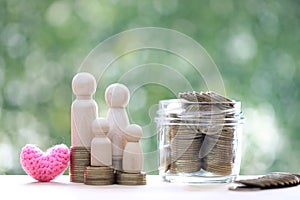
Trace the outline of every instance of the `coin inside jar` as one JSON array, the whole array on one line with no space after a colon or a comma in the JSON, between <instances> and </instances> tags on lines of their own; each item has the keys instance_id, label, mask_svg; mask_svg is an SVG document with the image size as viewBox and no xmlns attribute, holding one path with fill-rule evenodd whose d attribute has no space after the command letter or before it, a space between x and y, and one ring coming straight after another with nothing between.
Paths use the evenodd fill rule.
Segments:
<instances>
[{"instance_id":1,"label":"coin inside jar","mask_svg":"<svg viewBox=\"0 0 300 200\"><path fill-rule=\"evenodd\" d=\"M161 153L161 174L169 175L173 179L174 175L185 174L191 177L198 174L201 176L205 174L216 177L236 175L239 171L239 162L240 156L236 154L239 150L239 129L237 128L243 119L241 114L240 103L222 96L216 93L210 91L208 92L186 92L178 94L178 99L162 101L160 103L160 109L158 113L161 118L158 118L158 124L161 125L160 130L162 134L160 137L164 144Z\"/></svg>"}]
</instances>

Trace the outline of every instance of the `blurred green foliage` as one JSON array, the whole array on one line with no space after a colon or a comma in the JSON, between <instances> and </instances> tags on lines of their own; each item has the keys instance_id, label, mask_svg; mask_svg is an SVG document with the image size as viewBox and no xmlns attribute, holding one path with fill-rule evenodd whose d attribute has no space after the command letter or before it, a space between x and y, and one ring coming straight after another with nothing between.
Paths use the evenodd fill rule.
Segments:
<instances>
[{"instance_id":1,"label":"blurred green foliage","mask_svg":"<svg viewBox=\"0 0 300 200\"><path fill-rule=\"evenodd\" d=\"M261 174L270 171L287 171L298 172L300 164L300 125L299 121L300 97L299 91L300 85L299 60L300 44L300 2L295 0L239 0L193 0L189 1L177 0L110 0L106 1L96 0L73 0L45 1L29 0L25 1L11 0L0 0L0 174L25 174L19 163L19 155L22 147L28 143L38 144L43 150L54 144L63 143L70 145L70 107L72 100L71 81L83 60L94 47L104 40L113 35L132 28L147 27L162 27L176 30L189 36L202 45L212 57L219 69L224 81L228 98L241 100L246 121L244 128L242 167L242 174ZM131 121L144 125L152 122L148 115L150 105L157 103L159 99L174 98L173 94L165 88L154 85L147 85L134 93L128 109ZM146 62L162 63L163 53L146 51L147 57ZM105 115L106 110L103 98L103 87L96 95L101 115ZM156 151L156 137L152 135L151 141L143 146L145 152ZM196 80L191 70L185 74L196 89L202 80ZM105 85L118 79L121 73L112 71ZM128 64L126 60L120 59L118 66ZM148 158L146 165L156 160ZM151 116L155 115L155 109L150 109ZM135 60L143 57L135 55ZM177 63L184 65L178 58Z\"/></svg>"}]
</instances>

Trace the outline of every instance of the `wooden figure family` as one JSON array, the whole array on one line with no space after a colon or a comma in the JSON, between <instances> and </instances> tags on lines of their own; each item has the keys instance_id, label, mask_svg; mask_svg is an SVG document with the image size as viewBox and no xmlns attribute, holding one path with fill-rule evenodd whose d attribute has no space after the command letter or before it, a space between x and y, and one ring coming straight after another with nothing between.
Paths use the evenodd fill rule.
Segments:
<instances>
[{"instance_id":1,"label":"wooden figure family","mask_svg":"<svg viewBox=\"0 0 300 200\"><path fill-rule=\"evenodd\" d=\"M117 83L112 84L106 88L105 95L105 101L109 107L106 118L102 118L98 117L98 106L93 97L96 91L97 84L95 78L90 73L82 72L75 75L72 81L72 90L76 97L71 106L71 141L72 147L84 147L90 150L90 166L109 167L114 168L115 172L120 172L136 174L140 174L143 167L143 153L139 141L142 136L142 128L138 125L129 123L126 107L130 98L130 93L128 89L125 85Z\"/></svg>"}]
</instances>

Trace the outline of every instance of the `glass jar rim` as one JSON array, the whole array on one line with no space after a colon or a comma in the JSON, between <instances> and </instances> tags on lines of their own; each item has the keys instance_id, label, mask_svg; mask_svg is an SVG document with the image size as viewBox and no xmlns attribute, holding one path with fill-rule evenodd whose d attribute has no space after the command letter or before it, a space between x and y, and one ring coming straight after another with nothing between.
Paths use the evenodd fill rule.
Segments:
<instances>
[{"instance_id":1,"label":"glass jar rim","mask_svg":"<svg viewBox=\"0 0 300 200\"><path fill-rule=\"evenodd\" d=\"M181 99L169 99L167 100L163 100L159 101L159 109L157 112L157 114L162 116L167 114L177 114L182 113L187 110L187 115L191 114L194 115L201 113L201 115L207 115L224 114L228 114L233 113L238 115L242 114L241 111L241 102L239 101L225 102L191 102ZM208 110L203 109L198 109L195 107L196 109L186 110L190 106L199 106L199 108L201 108L201 106L206 106L210 107L210 105L212 109Z\"/></svg>"},{"instance_id":2,"label":"glass jar rim","mask_svg":"<svg viewBox=\"0 0 300 200\"><path fill-rule=\"evenodd\" d=\"M222 101L218 102L214 101L210 102L193 102L182 99L167 99L165 100L160 100L159 103L162 104L179 103L193 104L198 105L205 105L210 104L214 105L219 104L241 104L241 101L239 100L233 100L229 102L227 101Z\"/></svg>"},{"instance_id":3,"label":"glass jar rim","mask_svg":"<svg viewBox=\"0 0 300 200\"><path fill-rule=\"evenodd\" d=\"M186 100L182 99L170 99L159 101L159 105L160 109L157 111L158 117L155 118L155 120L158 124L171 125L178 125L182 124L195 126L196 125L205 126L214 124L219 126L220 125L229 125L244 124L244 119L243 114L241 110L241 102L233 100L232 102L190 102ZM205 110L197 109L197 106L213 106L219 107L226 106L221 109L217 109ZM185 109L190 106L195 106L196 109L190 109L192 110ZM230 105L228 107L225 105Z\"/></svg>"},{"instance_id":4,"label":"glass jar rim","mask_svg":"<svg viewBox=\"0 0 300 200\"><path fill-rule=\"evenodd\" d=\"M162 119L161 117L156 117L155 120L156 123L162 125L176 125L195 126L213 126L211 125L220 126L233 126L239 124L244 124L245 120L244 117L241 117L237 119L232 118L226 119L212 120L194 119L188 119L190 120L179 118L166 118Z\"/></svg>"}]
</instances>

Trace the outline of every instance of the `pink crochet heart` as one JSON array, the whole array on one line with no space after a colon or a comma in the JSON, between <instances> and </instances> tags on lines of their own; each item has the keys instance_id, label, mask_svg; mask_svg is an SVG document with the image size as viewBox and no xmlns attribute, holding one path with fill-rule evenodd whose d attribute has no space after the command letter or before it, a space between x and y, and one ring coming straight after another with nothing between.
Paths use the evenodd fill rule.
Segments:
<instances>
[{"instance_id":1,"label":"pink crochet heart","mask_svg":"<svg viewBox=\"0 0 300 200\"><path fill-rule=\"evenodd\" d=\"M37 146L31 144L27 144L27 145L23 147L21 152L20 157L21 164L26 173L35 179L42 182L46 182L50 181L54 179L65 171L68 165L70 158L69 148L63 144L54 146L46 151L44 154Z\"/></svg>"}]
</instances>

